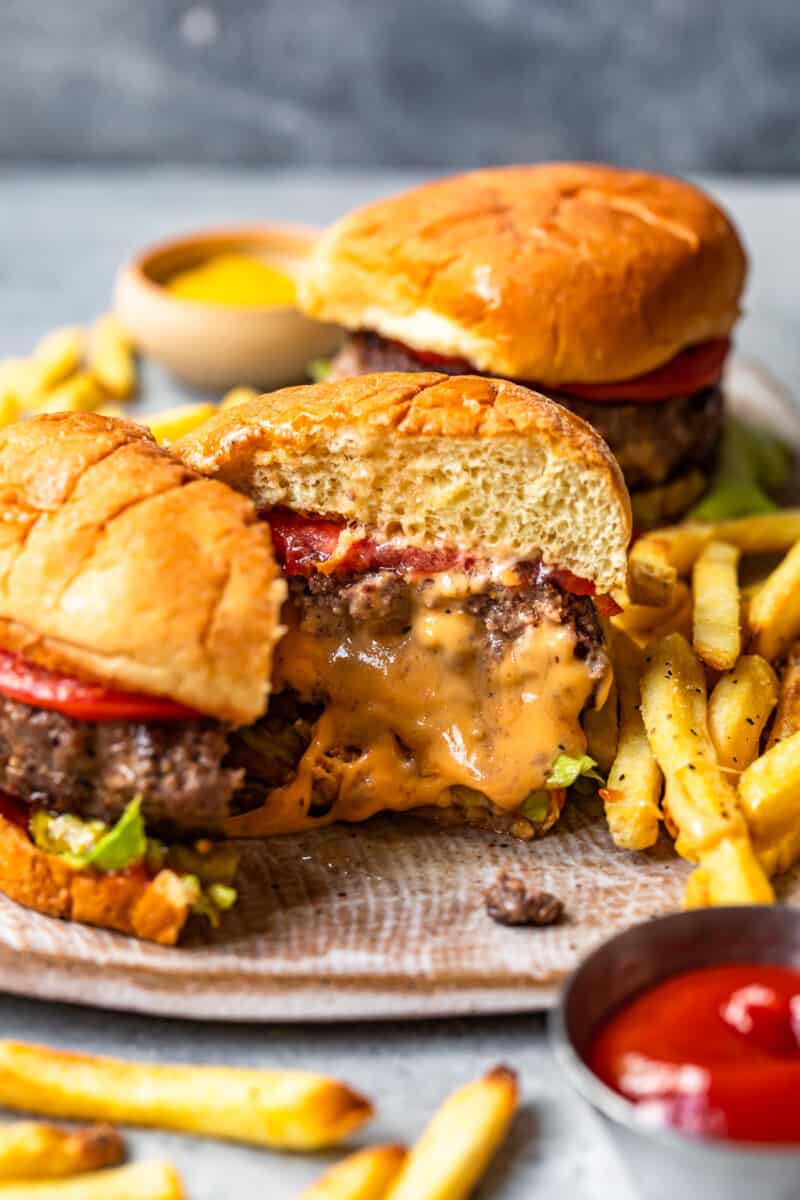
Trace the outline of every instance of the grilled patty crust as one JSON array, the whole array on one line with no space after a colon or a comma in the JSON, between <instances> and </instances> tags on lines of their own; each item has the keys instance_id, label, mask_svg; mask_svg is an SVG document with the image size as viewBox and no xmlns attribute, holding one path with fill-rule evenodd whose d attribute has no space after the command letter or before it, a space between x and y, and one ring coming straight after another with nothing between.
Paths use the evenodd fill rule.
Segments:
<instances>
[{"instance_id":1,"label":"grilled patty crust","mask_svg":"<svg viewBox=\"0 0 800 1200\"><path fill-rule=\"evenodd\" d=\"M233 793L243 779L243 771L222 765L229 745L226 733L212 721L96 723L76 720L55 711L38 708L0 696L0 789L31 806L113 823L136 796L140 797L147 830L165 834L218 832L230 808Z\"/></svg>"},{"instance_id":2,"label":"grilled patty crust","mask_svg":"<svg viewBox=\"0 0 800 1200\"><path fill-rule=\"evenodd\" d=\"M629 488L633 490L657 486L692 467L704 467L713 455L721 433L723 409L720 387L710 387L689 396L681 396L651 404L613 403L595 403L556 391L545 393L597 429L619 462ZM437 362L435 367L419 358L407 347L370 332L352 334L334 360L329 379L383 371L427 371L432 369L450 374L481 374L470 367Z\"/></svg>"}]
</instances>

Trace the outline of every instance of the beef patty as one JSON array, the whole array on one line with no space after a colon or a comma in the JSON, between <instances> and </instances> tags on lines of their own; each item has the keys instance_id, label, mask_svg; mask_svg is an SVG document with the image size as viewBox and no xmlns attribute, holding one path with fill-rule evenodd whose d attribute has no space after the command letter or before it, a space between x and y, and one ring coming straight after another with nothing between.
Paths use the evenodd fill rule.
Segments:
<instances>
[{"instance_id":1,"label":"beef patty","mask_svg":"<svg viewBox=\"0 0 800 1200\"><path fill-rule=\"evenodd\" d=\"M376 571L356 576L295 576L289 578L289 592L296 619L304 630L318 637L344 639L355 627L374 626L377 637L407 633L418 592L433 585L433 580L414 581L392 571ZM461 603L464 609L479 618L485 629L485 653L498 654L528 626L547 620L571 624L576 634L575 656L584 661L592 681L601 681L609 665L596 612L589 597L565 593L533 564L519 569L523 585L513 588L492 584L485 593L467 596ZM272 696L268 712L255 726L232 734L229 761L244 769L247 781L233 802L238 812L263 803L271 790L289 783L295 776L297 764L311 741L314 724L324 710L325 696L315 696L313 702L303 701L295 692L288 690ZM320 765L314 776L310 815L324 815L335 798L336 783ZM354 751L344 746L331 751L332 756L347 760Z\"/></svg>"},{"instance_id":2,"label":"beef patty","mask_svg":"<svg viewBox=\"0 0 800 1200\"><path fill-rule=\"evenodd\" d=\"M622 468L628 487L633 490L657 486L692 467L704 467L714 454L721 432L723 408L721 390L712 386L689 396L681 396L650 404L614 403L595 403L555 391L547 392L552 398L594 426L607 443ZM374 372L391 371L413 372L434 370L449 374L481 374L466 365L431 365L418 358L408 347L370 332L353 334L334 360L329 378L333 379ZM538 384L520 381L524 385L542 391Z\"/></svg>"},{"instance_id":3,"label":"beef patty","mask_svg":"<svg viewBox=\"0 0 800 1200\"><path fill-rule=\"evenodd\" d=\"M165 834L217 832L229 811L232 798L244 772L221 764L227 752L227 735L211 721L95 723L73 719L57 712L34 707L0 696L0 788L27 804L113 823L136 796L140 796L147 829Z\"/></svg>"}]
</instances>

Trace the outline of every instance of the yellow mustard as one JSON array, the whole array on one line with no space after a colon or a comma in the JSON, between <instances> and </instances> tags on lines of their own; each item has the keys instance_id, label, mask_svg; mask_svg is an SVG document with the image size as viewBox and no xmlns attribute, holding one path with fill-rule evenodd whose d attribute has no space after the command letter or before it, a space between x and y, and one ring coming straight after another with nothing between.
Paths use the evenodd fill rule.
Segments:
<instances>
[{"instance_id":1,"label":"yellow mustard","mask_svg":"<svg viewBox=\"0 0 800 1200\"><path fill-rule=\"evenodd\" d=\"M291 277L260 259L243 253L228 252L215 255L196 266L178 273L167 280L165 286L175 297L194 302L244 307L291 306L296 302L296 285Z\"/></svg>"}]
</instances>

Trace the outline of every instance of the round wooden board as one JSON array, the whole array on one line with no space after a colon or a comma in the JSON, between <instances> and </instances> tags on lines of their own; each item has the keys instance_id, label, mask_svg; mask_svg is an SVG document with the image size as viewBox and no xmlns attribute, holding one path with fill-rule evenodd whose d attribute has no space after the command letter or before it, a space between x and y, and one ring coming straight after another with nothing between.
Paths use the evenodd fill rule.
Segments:
<instances>
[{"instance_id":1,"label":"round wooden board","mask_svg":"<svg viewBox=\"0 0 800 1200\"><path fill-rule=\"evenodd\" d=\"M436 1016L529 1010L551 1006L563 979L592 945L630 924L679 907L688 866L676 857L667 838L648 853L624 853L612 847L598 804L572 800L554 833L531 845L470 830L441 830L410 817L380 817L360 827L337 826L308 835L241 844L240 903L212 935L197 921L180 948L168 949L34 914L0 896L0 989L12 993L98 1006L201 1019L292 1021ZM481 893L501 866L523 873L564 900L568 916L561 925L544 929L507 929L487 918ZM776 428L800 446L800 420L784 392L759 369L739 362L727 383L736 411ZM779 881L782 899L800 900L800 871Z\"/></svg>"}]
</instances>

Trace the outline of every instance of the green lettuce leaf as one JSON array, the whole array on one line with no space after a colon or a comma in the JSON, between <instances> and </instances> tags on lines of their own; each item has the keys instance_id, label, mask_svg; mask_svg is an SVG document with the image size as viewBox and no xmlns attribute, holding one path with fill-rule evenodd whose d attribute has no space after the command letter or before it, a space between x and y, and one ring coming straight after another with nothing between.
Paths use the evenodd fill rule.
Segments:
<instances>
[{"instance_id":1,"label":"green lettuce leaf","mask_svg":"<svg viewBox=\"0 0 800 1200\"><path fill-rule=\"evenodd\" d=\"M596 769L597 763L588 755L573 756L563 753L557 757L552 766L547 781L547 787L570 787L581 777L592 779L601 783L605 782Z\"/></svg>"},{"instance_id":2,"label":"green lettuce leaf","mask_svg":"<svg viewBox=\"0 0 800 1200\"><path fill-rule=\"evenodd\" d=\"M709 490L703 498L689 513L692 518L703 521L716 521L775 511L777 507L767 492L779 492L786 482L791 464L791 453L785 445L772 434L750 428L729 417L724 426L718 463L712 475Z\"/></svg>"},{"instance_id":3,"label":"green lettuce leaf","mask_svg":"<svg viewBox=\"0 0 800 1200\"><path fill-rule=\"evenodd\" d=\"M116 871L125 869L145 858L148 848L140 798L136 797L128 805L115 825L111 828L99 821L85 821L71 814L53 815L43 811L36 812L31 820L30 831L35 845L49 853L57 855L76 869L92 866L101 871Z\"/></svg>"},{"instance_id":4,"label":"green lettuce leaf","mask_svg":"<svg viewBox=\"0 0 800 1200\"><path fill-rule=\"evenodd\" d=\"M307 368L307 373L314 384L325 380L331 371L332 363L332 359L318 358L309 362Z\"/></svg>"}]
</instances>

